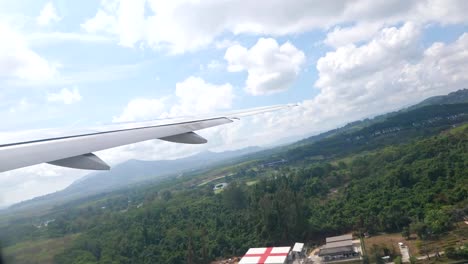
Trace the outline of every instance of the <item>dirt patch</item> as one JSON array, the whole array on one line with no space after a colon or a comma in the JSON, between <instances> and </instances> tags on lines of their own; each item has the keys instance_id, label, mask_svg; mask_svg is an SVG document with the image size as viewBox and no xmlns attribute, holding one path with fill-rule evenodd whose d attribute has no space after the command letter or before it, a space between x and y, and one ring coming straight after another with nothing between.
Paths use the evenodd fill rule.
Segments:
<instances>
[{"instance_id":1,"label":"dirt patch","mask_svg":"<svg viewBox=\"0 0 468 264\"><path fill-rule=\"evenodd\" d=\"M409 248L409 252L410 256L416 256L420 255L418 249L416 245L416 239L407 240L398 233L392 234L386 234L378 235L367 238L364 239L365 246L368 254L371 254L372 249L373 245L377 245L381 247L385 247L392 251L396 252L398 254L400 253L398 243L401 242Z\"/></svg>"}]
</instances>

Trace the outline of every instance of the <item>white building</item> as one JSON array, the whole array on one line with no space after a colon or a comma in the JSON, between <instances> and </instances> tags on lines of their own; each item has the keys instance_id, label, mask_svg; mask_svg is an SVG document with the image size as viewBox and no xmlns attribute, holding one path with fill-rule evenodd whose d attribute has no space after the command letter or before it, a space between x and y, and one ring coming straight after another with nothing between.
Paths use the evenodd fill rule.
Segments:
<instances>
[{"instance_id":1,"label":"white building","mask_svg":"<svg viewBox=\"0 0 468 264\"><path fill-rule=\"evenodd\" d=\"M289 247L265 247L263 248L250 248L240 261L239 264L285 264L288 258L289 253L291 248Z\"/></svg>"}]
</instances>

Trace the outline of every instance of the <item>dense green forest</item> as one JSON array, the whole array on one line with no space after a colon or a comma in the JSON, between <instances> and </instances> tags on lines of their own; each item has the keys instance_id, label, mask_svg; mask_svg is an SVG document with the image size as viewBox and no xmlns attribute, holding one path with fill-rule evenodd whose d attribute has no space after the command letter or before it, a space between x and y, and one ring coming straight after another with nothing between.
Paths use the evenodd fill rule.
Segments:
<instances>
[{"instance_id":1,"label":"dense green forest","mask_svg":"<svg viewBox=\"0 0 468 264\"><path fill-rule=\"evenodd\" d=\"M75 232L82 233L68 249L55 257L56 263L153 263L155 258L164 263L204 263L221 256L241 255L248 247L260 245L289 245L295 241L316 241L328 235L351 231L366 232L401 231L408 227L425 239L436 237L452 228L453 224L467 213L468 181L468 127L466 125L433 137L398 146L391 146L375 151L331 161L312 164L306 167L286 166L262 173L272 173L270 177L265 177L251 186L245 185L242 177L233 179L229 187L218 195L214 194L210 186L189 190L173 191L169 189L149 188L145 191L128 194L133 198L144 202L144 207L127 209L127 196L103 201L106 209L99 203L69 210L49 225L48 232L52 237ZM243 176L248 178L250 173L260 173L248 169Z\"/></svg>"},{"instance_id":2,"label":"dense green forest","mask_svg":"<svg viewBox=\"0 0 468 264\"><path fill-rule=\"evenodd\" d=\"M19 242L61 237L71 234L79 234L63 252L55 256L55 263L154 263L155 258L160 263L206 263L217 258L242 255L250 246L290 245L296 241L305 241L310 244L320 243L324 237L352 231L358 234L385 232L412 232L424 240L435 239L451 229L468 214L468 125L454 126L466 122L468 104L445 105L428 106L388 117L385 121L345 132L251 156L237 165L222 169L230 172L219 180L228 182L229 186L220 193L213 193L213 183L196 185L193 180L204 176L204 172L180 178L170 178L156 184L81 199L56 207L54 211L31 222L30 218L16 219L8 225L0 227L3 246L10 246ZM447 249L451 256L460 258L466 254L455 249ZM274 166L263 166L280 158L288 161Z\"/></svg>"}]
</instances>

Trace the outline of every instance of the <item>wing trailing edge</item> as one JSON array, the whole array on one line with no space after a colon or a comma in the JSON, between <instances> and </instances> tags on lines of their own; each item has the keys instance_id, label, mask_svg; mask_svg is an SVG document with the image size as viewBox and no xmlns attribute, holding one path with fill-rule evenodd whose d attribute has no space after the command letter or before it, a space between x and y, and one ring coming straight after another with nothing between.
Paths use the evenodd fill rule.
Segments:
<instances>
[{"instance_id":1,"label":"wing trailing edge","mask_svg":"<svg viewBox=\"0 0 468 264\"><path fill-rule=\"evenodd\" d=\"M42 163L47 163L55 165L80 169L107 170L111 167L92 153L98 151L148 140L157 139L178 143L193 144L202 144L208 141L194 132L200 130L233 122L242 117L289 108L296 106L290 104L255 108L223 114L219 114L200 117L191 117L118 124L76 130L58 129L34 131L19 131L20 139L10 139L0 143L0 172L6 171ZM44 131L48 133L38 133Z\"/></svg>"}]
</instances>

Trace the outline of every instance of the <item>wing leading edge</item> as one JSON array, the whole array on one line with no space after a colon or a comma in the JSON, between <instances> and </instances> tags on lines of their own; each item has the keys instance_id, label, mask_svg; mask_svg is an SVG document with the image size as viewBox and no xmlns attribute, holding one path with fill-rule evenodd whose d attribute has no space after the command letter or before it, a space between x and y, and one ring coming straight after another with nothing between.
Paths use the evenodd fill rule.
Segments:
<instances>
[{"instance_id":1,"label":"wing leading edge","mask_svg":"<svg viewBox=\"0 0 468 264\"><path fill-rule=\"evenodd\" d=\"M188 144L202 144L208 141L194 132L194 131L230 123L241 117L288 108L295 105L282 105L277 106L256 108L220 115L215 115L198 118L185 118L161 120L133 123L115 124L91 129L70 131L62 130L52 130L41 136L36 133L28 135L23 135L24 139L11 141L0 145L0 172L42 163L49 163L55 165L81 169L104 170L111 168L92 152L153 139L159 139L172 142Z\"/></svg>"}]
</instances>

